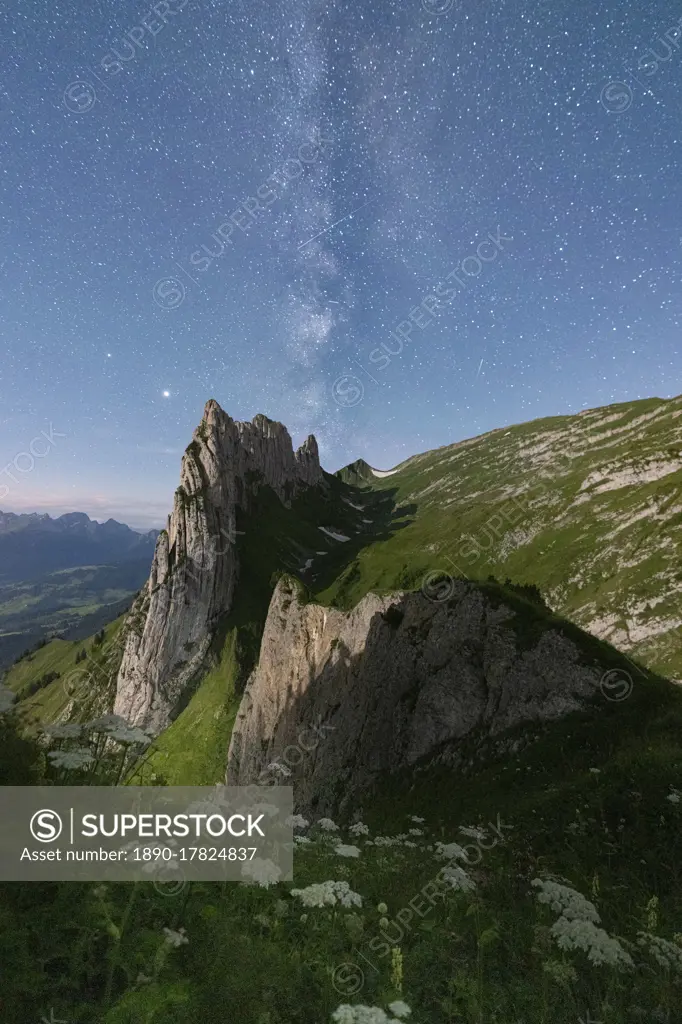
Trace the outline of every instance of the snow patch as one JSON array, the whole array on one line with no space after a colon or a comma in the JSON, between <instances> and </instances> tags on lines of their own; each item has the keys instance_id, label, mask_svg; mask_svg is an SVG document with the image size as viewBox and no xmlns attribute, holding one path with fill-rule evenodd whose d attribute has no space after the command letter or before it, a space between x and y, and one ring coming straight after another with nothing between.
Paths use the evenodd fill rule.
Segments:
<instances>
[{"instance_id":1,"label":"snow patch","mask_svg":"<svg viewBox=\"0 0 682 1024\"><path fill-rule=\"evenodd\" d=\"M324 533L331 538L341 542L345 542L350 540L350 538L344 534L338 533L323 527L318 527L319 530Z\"/></svg>"}]
</instances>

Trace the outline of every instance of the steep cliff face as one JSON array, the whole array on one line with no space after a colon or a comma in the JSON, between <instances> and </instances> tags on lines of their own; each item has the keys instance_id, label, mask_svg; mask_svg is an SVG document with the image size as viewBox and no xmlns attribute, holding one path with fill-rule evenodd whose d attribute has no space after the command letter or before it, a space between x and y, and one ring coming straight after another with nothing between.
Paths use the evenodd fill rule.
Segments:
<instances>
[{"instance_id":1,"label":"steep cliff face","mask_svg":"<svg viewBox=\"0 0 682 1024\"><path fill-rule=\"evenodd\" d=\"M158 538L149 580L132 608L127 627L127 638L117 682L115 712L136 724L159 732L167 725L182 693L204 662L217 620L230 609L238 573L236 512L248 510L251 497L263 486L269 486L286 504L303 488L319 484L323 478L316 441L312 434L298 451L294 451L289 433L283 425L258 414L250 424L234 421L211 399L182 459L180 482L167 528Z\"/></svg>"},{"instance_id":2,"label":"steep cliff face","mask_svg":"<svg viewBox=\"0 0 682 1024\"><path fill-rule=\"evenodd\" d=\"M579 708L598 689L601 670L582 663L580 649L555 629L538 630L531 646L521 643L513 627L517 614L470 583L452 582L449 601L433 602L420 593L367 596L349 613L301 602L297 584L282 579L273 594L262 642L259 662L245 689L229 748L227 780L232 786L260 782L293 784L296 804L303 812L330 813L352 809L359 793L379 776L409 766L430 754L457 760L457 743L479 730L492 737L522 723L552 720Z\"/></svg>"}]
</instances>

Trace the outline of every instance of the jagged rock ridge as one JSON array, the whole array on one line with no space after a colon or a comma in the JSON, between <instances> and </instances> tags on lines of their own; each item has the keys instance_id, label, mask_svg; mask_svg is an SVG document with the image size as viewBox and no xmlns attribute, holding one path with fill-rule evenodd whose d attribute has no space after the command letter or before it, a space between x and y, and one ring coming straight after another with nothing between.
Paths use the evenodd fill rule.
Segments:
<instances>
[{"instance_id":1,"label":"jagged rock ridge","mask_svg":"<svg viewBox=\"0 0 682 1024\"><path fill-rule=\"evenodd\" d=\"M217 622L231 607L238 570L236 519L238 510L248 511L251 498L262 486L269 486L286 505L303 488L319 484L323 478L316 441L312 434L296 452L286 427L259 414L252 422L235 422L211 399L182 459L180 482L166 530L159 534L148 583L134 604L127 625L127 638L117 682L115 712L158 733L168 724L183 692L205 660Z\"/></svg>"},{"instance_id":2,"label":"jagged rock ridge","mask_svg":"<svg viewBox=\"0 0 682 1024\"><path fill-rule=\"evenodd\" d=\"M540 632L532 647L520 649L512 623L517 615L502 603L497 605L473 584L453 581L450 600L433 602L420 593L380 596L370 593L349 613L302 602L296 582L283 578L273 595L262 640L259 663L247 683L234 728L228 755L227 783L233 785L282 782L293 787L298 810L329 814L352 811L360 793L382 775L412 765L429 755L457 757L456 744L479 730L492 737L521 724L552 720L580 708L599 686L601 671L582 662L580 648L553 628Z\"/></svg>"}]
</instances>

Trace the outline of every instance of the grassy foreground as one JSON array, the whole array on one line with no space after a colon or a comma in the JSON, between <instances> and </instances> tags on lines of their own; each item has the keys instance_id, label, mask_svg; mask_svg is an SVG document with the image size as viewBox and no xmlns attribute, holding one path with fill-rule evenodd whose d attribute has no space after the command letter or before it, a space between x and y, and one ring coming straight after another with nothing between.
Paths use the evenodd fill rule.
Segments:
<instances>
[{"instance_id":1,"label":"grassy foreground","mask_svg":"<svg viewBox=\"0 0 682 1024\"><path fill-rule=\"evenodd\" d=\"M678 862L682 818L682 692L650 676L621 701L600 700L580 714L525 734L526 746L512 758L475 760L463 778L441 766L394 778L367 799L352 820L333 826L326 820L297 828L294 881L260 885L189 883L165 889L148 883L3 885L0 889L0 961L3 965L3 1011L8 1022L36 1021L50 1013L73 1024L219 1024L232 1019L268 1024L398 1020L406 1003L413 1024L578 1024L579 1019L614 1024L682 1021L682 871ZM2 781L21 772L27 784L56 778L43 750L16 736L12 715L3 717ZM560 947L561 920L574 922ZM83 781L77 770L59 781ZM376 1007L372 1018L356 1007Z\"/></svg>"}]
</instances>

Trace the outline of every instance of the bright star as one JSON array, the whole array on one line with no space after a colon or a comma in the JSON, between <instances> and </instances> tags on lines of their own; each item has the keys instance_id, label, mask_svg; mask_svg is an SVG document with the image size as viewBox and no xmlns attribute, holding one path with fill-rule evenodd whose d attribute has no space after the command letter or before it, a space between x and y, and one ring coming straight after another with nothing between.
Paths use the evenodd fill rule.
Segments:
<instances>
[{"instance_id":1,"label":"bright star","mask_svg":"<svg viewBox=\"0 0 682 1024\"><path fill-rule=\"evenodd\" d=\"M163 391L163 396L167 398L168 397L170 397L170 392L166 390L167 391Z\"/></svg>"}]
</instances>

